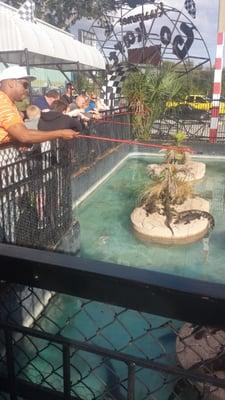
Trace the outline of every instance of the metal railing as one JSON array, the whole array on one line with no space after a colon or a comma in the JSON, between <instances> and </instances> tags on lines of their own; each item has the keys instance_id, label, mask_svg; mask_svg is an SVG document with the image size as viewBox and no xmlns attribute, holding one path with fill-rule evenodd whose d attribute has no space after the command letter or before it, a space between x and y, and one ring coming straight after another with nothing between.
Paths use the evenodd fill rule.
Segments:
<instances>
[{"instance_id":1,"label":"metal railing","mask_svg":"<svg viewBox=\"0 0 225 400\"><path fill-rule=\"evenodd\" d=\"M45 149L41 149L41 146L34 146L30 149L21 151L14 148L0 149L0 204L1 226L1 239L6 242L13 243L35 247L54 247L69 227L71 222L71 212L72 212L70 191L71 163L69 154L63 159L60 141L56 143L52 143Z\"/></svg>"},{"instance_id":2,"label":"metal railing","mask_svg":"<svg viewBox=\"0 0 225 400\"><path fill-rule=\"evenodd\" d=\"M171 118L162 118L154 123L151 134L151 137L156 139L167 140L172 137L170 135L175 133L179 131L183 131L186 135L187 141L195 143L197 141L209 142L210 118L201 120L197 119L185 119L185 115L183 118L175 117ZM217 137L217 142L225 142L225 120L223 114L219 117Z\"/></svg>"}]
</instances>

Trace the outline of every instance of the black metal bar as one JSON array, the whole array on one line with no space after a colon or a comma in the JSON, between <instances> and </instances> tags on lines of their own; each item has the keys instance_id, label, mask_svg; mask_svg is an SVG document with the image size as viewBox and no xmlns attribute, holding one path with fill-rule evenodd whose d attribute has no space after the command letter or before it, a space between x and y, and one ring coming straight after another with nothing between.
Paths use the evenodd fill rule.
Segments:
<instances>
[{"instance_id":1,"label":"black metal bar","mask_svg":"<svg viewBox=\"0 0 225 400\"><path fill-rule=\"evenodd\" d=\"M1 56L0 55L0 60L6 68L9 66L6 62L3 61Z\"/></svg>"},{"instance_id":2,"label":"black metal bar","mask_svg":"<svg viewBox=\"0 0 225 400\"><path fill-rule=\"evenodd\" d=\"M56 57L54 62L52 62L34 63L29 65L34 66L42 66L40 65L46 66L44 65L48 66L55 65L53 66L64 65L75 65L78 63L76 62L71 61L73 60L65 62L61 59L57 58Z\"/></svg>"},{"instance_id":3,"label":"black metal bar","mask_svg":"<svg viewBox=\"0 0 225 400\"><path fill-rule=\"evenodd\" d=\"M64 399L66 400L70 400L71 398L71 385L70 366L70 348L68 344L64 344L63 347L63 372L64 390Z\"/></svg>"},{"instance_id":4,"label":"black metal bar","mask_svg":"<svg viewBox=\"0 0 225 400\"><path fill-rule=\"evenodd\" d=\"M32 66L47 66L51 67L53 64L53 66L62 65L74 65L76 68L77 64L77 61L68 61L55 57L50 57L52 61L51 62L35 63L30 62L29 65ZM23 54L24 52L24 50L12 50L8 51L0 51L0 57L5 55L18 54ZM103 70L101 69L93 68L89 68L90 71L91 69L95 71L96 69L96 71ZM66 72L72 71L74 69L70 69ZM30 52L30 54L35 54L31 52Z\"/></svg>"},{"instance_id":5,"label":"black metal bar","mask_svg":"<svg viewBox=\"0 0 225 400\"><path fill-rule=\"evenodd\" d=\"M0 260L1 264L0 279L10 282L15 282L27 285L108 303L122 306L127 308L205 325L225 326L224 314L225 310L225 285L161 273L103 262L83 259L74 256L4 244L0 244Z\"/></svg>"},{"instance_id":6,"label":"black metal bar","mask_svg":"<svg viewBox=\"0 0 225 400\"><path fill-rule=\"evenodd\" d=\"M13 350L13 343L12 334L11 330L7 329L4 329L5 342L6 352L7 372L8 376L8 390L10 394L10 399L13 400L17 400L16 390L15 375L14 361Z\"/></svg>"},{"instance_id":7,"label":"black metal bar","mask_svg":"<svg viewBox=\"0 0 225 400\"><path fill-rule=\"evenodd\" d=\"M225 388L225 380L223 379L208 375L205 374L193 369L184 369L175 365L166 364L132 355L98 346L87 342L83 342L58 335L50 334L46 332L12 324L4 323L0 322L0 327L3 329L7 328L15 332L19 332L29 336L43 339L55 344L66 345L72 348L77 349L111 359L126 363L128 365L134 365L163 373L174 375L195 381L204 383L206 382L218 387ZM16 385L17 390L17 394L21 394L18 391L18 385Z\"/></svg>"},{"instance_id":8,"label":"black metal bar","mask_svg":"<svg viewBox=\"0 0 225 400\"><path fill-rule=\"evenodd\" d=\"M24 51L26 66L28 75L29 73L30 75L30 71L29 58L29 52L27 48L24 50Z\"/></svg>"},{"instance_id":9,"label":"black metal bar","mask_svg":"<svg viewBox=\"0 0 225 400\"><path fill-rule=\"evenodd\" d=\"M128 366L128 391L127 400L134 400L135 398L135 364L133 363L129 363Z\"/></svg>"},{"instance_id":10,"label":"black metal bar","mask_svg":"<svg viewBox=\"0 0 225 400\"><path fill-rule=\"evenodd\" d=\"M63 75L66 79L68 83L69 82L72 80L66 75L65 71L62 70L61 66L56 64L56 65L58 69Z\"/></svg>"},{"instance_id":11,"label":"black metal bar","mask_svg":"<svg viewBox=\"0 0 225 400\"><path fill-rule=\"evenodd\" d=\"M33 400L64 400L64 395L63 393L56 390L48 389L43 386L28 382L24 380L17 378L17 387L16 385L18 397L19 396L20 396L24 399ZM2 392L7 392L8 390L8 383L6 378L0 376L0 388ZM74 396L71 396L70 400L79 400L81 399Z\"/></svg>"},{"instance_id":12,"label":"black metal bar","mask_svg":"<svg viewBox=\"0 0 225 400\"><path fill-rule=\"evenodd\" d=\"M29 57L29 52L27 48L24 51L26 66L27 71L28 75L30 74L30 70ZM33 86L29 85L29 95L31 99L32 97L32 87Z\"/></svg>"},{"instance_id":13,"label":"black metal bar","mask_svg":"<svg viewBox=\"0 0 225 400\"><path fill-rule=\"evenodd\" d=\"M0 51L0 54L6 54L17 53L15 54L19 53L23 53L25 51L23 50L9 50L11 51L6 50L4 51Z\"/></svg>"},{"instance_id":14,"label":"black metal bar","mask_svg":"<svg viewBox=\"0 0 225 400\"><path fill-rule=\"evenodd\" d=\"M210 61L210 59L206 59L199 64L197 65L199 66L194 66L190 69L188 71L189 74L191 72L203 65L209 61ZM196 58L200 59L197 57L192 57L194 56L188 58L194 59ZM179 76L183 76L185 74L182 74Z\"/></svg>"}]
</instances>

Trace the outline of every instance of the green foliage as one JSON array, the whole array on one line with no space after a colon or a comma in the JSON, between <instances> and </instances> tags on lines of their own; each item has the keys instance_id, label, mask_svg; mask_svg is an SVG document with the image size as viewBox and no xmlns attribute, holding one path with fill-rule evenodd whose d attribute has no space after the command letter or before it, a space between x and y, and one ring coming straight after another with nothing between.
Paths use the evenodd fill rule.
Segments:
<instances>
[{"instance_id":1,"label":"green foliage","mask_svg":"<svg viewBox=\"0 0 225 400\"><path fill-rule=\"evenodd\" d=\"M27 108L30 103L28 98L27 97L22 100L15 103L17 108L20 112L24 112Z\"/></svg>"},{"instance_id":2,"label":"green foliage","mask_svg":"<svg viewBox=\"0 0 225 400\"><path fill-rule=\"evenodd\" d=\"M179 164L184 164L186 160L186 155L185 151L181 148L180 147L184 141L187 137L184 131L179 131L171 135L172 138L175 142L176 147L177 145L177 149L168 149L165 154L165 162L167 163L174 164L178 163Z\"/></svg>"},{"instance_id":3,"label":"green foliage","mask_svg":"<svg viewBox=\"0 0 225 400\"><path fill-rule=\"evenodd\" d=\"M133 112L132 122L135 128L135 136L139 138L143 138L143 139L147 136L150 129L150 111L146 102L147 95L146 91L148 79L147 74L139 71L130 73L123 86L122 93L128 101L128 103Z\"/></svg>"},{"instance_id":4,"label":"green foliage","mask_svg":"<svg viewBox=\"0 0 225 400\"><path fill-rule=\"evenodd\" d=\"M199 94L206 95L210 96L212 92L213 76L213 72L210 68L204 69L198 68L190 73L188 78L189 82L189 93L192 94Z\"/></svg>"},{"instance_id":5,"label":"green foliage","mask_svg":"<svg viewBox=\"0 0 225 400\"><path fill-rule=\"evenodd\" d=\"M177 146L180 146L187 137L186 133L182 131L179 131L173 134L171 134L172 138L174 139Z\"/></svg>"},{"instance_id":6,"label":"green foliage","mask_svg":"<svg viewBox=\"0 0 225 400\"><path fill-rule=\"evenodd\" d=\"M186 95L193 94L200 94L210 96L212 91L213 75L213 70L210 68L203 68L203 66L195 67L194 63L190 61L186 61L185 65L187 70L190 71L188 74L185 73L184 66L182 63L176 66L176 70L179 77L180 74L182 78L178 78L182 81L182 86L180 91L176 97L176 100L183 100ZM162 68L174 68L174 63L166 60L162 64ZM224 84L224 91L222 88L222 92L225 93L225 82ZM225 76L225 70L224 73Z\"/></svg>"},{"instance_id":7,"label":"green foliage","mask_svg":"<svg viewBox=\"0 0 225 400\"><path fill-rule=\"evenodd\" d=\"M84 75L84 73L83 72L76 75L75 87L78 93L79 93L83 90L84 90L89 93L93 92L98 95L99 95L100 89L102 86L104 81L104 77L100 76L96 76L94 81L90 78Z\"/></svg>"},{"instance_id":8,"label":"green foliage","mask_svg":"<svg viewBox=\"0 0 225 400\"><path fill-rule=\"evenodd\" d=\"M134 113L133 122L135 129L135 136L142 139L148 140L150 135L150 131L153 124L165 110L167 100L172 99L178 94L181 88L181 82L177 77L176 73L171 70L166 68L159 71L151 69L147 69L144 73L140 71L130 73L123 86L122 93L128 101L130 107Z\"/></svg>"},{"instance_id":9,"label":"green foliage","mask_svg":"<svg viewBox=\"0 0 225 400\"><path fill-rule=\"evenodd\" d=\"M62 1L54 0L35 0L35 16L47 22L60 28L67 29L78 19L83 17L96 18L100 16L105 12L115 10L115 0L66 0ZM8 4L17 8L24 3L24 0L11 0L7 1L4 1Z\"/></svg>"},{"instance_id":10,"label":"green foliage","mask_svg":"<svg viewBox=\"0 0 225 400\"><path fill-rule=\"evenodd\" d=\"M78 74L80 75L77 75L77 80L76 78L75 86L77 90L78 94L79 93L83 90L87 91L88 92L93 91L93 82L82 74Z\"/></svg>"}]
</instances>

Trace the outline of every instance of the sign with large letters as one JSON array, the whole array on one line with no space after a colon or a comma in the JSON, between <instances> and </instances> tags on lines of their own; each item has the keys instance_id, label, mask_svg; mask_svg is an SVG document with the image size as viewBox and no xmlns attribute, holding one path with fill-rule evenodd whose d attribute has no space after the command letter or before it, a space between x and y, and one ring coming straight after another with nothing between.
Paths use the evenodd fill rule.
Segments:
<instances>
[{"instance_id":1,"label":"sign with large letters","mask_svg":"<svg viewBox=\"0 0 225 400\"><path fill-rule=\"evenodd\" d=\"M143 5L132 8L125 5L120 7L122 9L112 16L105 15L101 17L100 22L94 24L92 28L95 32L97 39L97 45L100 46L110 66L115 66L123 62L128 61L139 64L150 64L157 65L163 60L169 60L177 64L186 63L185 72L188 69L190 64L201 65L209 61L209 54L204 41L200 33L191 20L180 11L172 7L166 6L163 2L155 3L143 2ZM158 55L156 57L156 51L158 51Z\"/></svg>"}]
</instances>

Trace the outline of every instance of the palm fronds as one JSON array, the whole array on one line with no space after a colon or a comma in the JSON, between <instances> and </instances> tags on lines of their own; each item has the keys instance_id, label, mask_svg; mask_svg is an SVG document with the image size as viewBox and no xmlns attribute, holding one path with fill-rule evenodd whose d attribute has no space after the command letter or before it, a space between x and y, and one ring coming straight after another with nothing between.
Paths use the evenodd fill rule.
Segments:
<instances>
[{"instance_id":1,"label":"palm fronds","mask_svg":"<svg viewBox=\"0 0 225 400\"><path fill-rule=\"evenodd\" d=\"M151 128L155 120L156 120L164 113L167 101L173 99L178 93L181 87L181 82L174 71L166 69L159 71L149 69L144 72L138 71L130 73L123 86L122 93L127 99L130 106L134 114L133 125L134 123L136 137L141 137L145 139L149 139Z\"/></svg>"}]
</instances>

